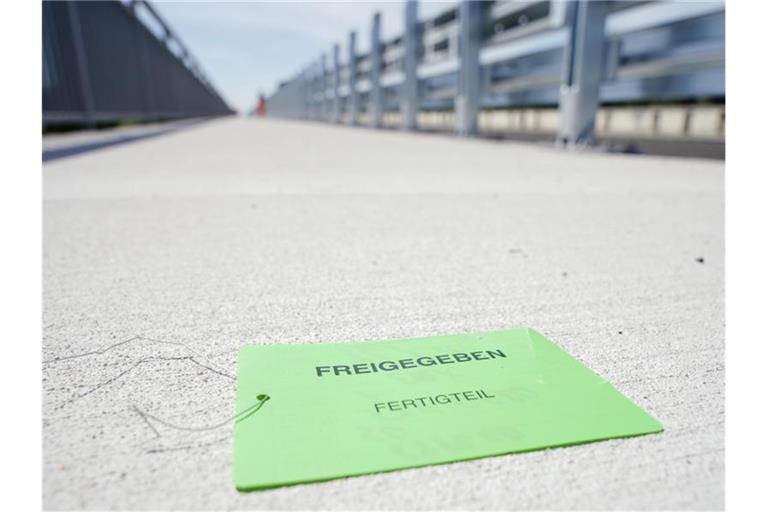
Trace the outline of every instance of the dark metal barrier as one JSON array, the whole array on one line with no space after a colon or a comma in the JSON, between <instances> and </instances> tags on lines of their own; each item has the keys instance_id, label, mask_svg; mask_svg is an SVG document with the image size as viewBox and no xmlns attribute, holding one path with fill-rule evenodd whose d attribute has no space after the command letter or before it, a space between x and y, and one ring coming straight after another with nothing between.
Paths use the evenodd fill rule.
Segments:
<instances>
[{"instance_id":1,"label":"dark metal barrier","mask_svg":"<svg viewBox=\"0 0 768 512\"><path fill-rule=\"evenodd\" d=\"M100 123L143 122L196 117L222 116L233 113L203 74L183 44L148 2L88 1L45 1L43 7L43 126L59 124L90 126Z\"/></svg>"}]
</instances>

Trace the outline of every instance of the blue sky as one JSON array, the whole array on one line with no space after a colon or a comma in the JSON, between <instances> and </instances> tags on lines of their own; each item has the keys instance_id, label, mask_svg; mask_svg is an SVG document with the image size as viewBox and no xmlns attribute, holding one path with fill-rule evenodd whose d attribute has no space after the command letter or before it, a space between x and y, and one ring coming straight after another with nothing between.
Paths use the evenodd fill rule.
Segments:
<instances>
[{"instance_id":1,"label":"blue sky","mask_svg":"<svg viewBox=\"0 0 768 512\"><path fill-rule=\"evenodd\" d=\"M358 30L358 48L364 52L369 46L371 16L377 11L382 12L382 30L385 38L399 34L403 23L403 5L402 1L338 2L184 2L154 1L153 5L175 31L195 57L206 74L226 100L233 108L244 111L253 106L258 92L271 93L279 81L294 75L305 65L325 52L329 53L333 44L337 42L342 45L342 55L346 55L346 41L350 30ZM419 9L420 17L432 16L454 3L449 1L420 2Z\"/></svg>"}]
</instances>

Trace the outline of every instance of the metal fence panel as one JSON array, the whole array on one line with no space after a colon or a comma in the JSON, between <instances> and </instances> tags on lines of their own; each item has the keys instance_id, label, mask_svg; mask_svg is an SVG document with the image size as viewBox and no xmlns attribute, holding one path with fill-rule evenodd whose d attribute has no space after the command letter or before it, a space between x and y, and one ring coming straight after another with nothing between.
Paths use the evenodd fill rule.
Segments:
<instances>
[{"instance_id":1,"label":"metal fence panel","mask_svg":"<svg viewBox=\"0 0 768 512\"><path fill-rule=\"evenodd\" d=\"M43 125L63 124L90 125L100 122L149 121L179 118L216 116L231 114L231 110L199 71L193 59L167 25L146 2L122 3L118 1L85 2L81 1L43 2ZM136 15L135 9L145 9L160 22L165 31L160 40ZM182 49L182 55L175 55L169 46L172 42Z\"/></svg>"}]
</instances>

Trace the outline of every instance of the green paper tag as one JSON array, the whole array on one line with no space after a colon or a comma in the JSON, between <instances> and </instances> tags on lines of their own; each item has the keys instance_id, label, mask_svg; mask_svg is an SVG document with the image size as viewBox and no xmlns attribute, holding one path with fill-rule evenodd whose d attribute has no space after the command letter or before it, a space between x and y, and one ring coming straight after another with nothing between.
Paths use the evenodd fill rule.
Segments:
<instances>
[{"instance_id":1,"label":"green paper tag","mask_svg":"<svg viewBox=\"0 0 768 512\"><path fill-rule=\"evenodd\" d=\"M243 491L499 455L662 431L662 425L601 378L531 328L505 331L373 342L299 345L247 345L240 350L236 409L241 412L253 407L261 393L270 396L255 413L242 415L235 423L234 467L233 474L236 487Z\"/></svg>"}]
</instances>

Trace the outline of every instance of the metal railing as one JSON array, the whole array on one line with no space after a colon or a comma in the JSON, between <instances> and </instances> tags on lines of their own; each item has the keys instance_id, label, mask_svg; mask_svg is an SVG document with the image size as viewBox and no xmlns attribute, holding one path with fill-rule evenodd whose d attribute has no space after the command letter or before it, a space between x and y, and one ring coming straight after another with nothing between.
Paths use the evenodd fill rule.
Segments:
<instances>
[{"instance_id":1,"label":"metal railing","mask_svg":"<svg viewBox=\"0 0 768 512\"><path fill-rule=\"evenodd\" d=\"M420 21L417 16L418 2L411 0L404 5L404 34L389 40L380 40L382 18L377 12L372 20L370 53L362 54L355 51L356 33L350 33L346 60L342 60L339 44L333 48L330 66L325 55L282 84L267 102L268 115L374 127L397 127L407 130L419 129L419 112L451 112L456 133L470 136L478 134L480 114L496 109L553 107L558 109L558 141L567 146L588 144L594 139L596 114L600 105L628 105L709 100L721 101L725 98L724 9L723 1L695 2L601 1L463 1L432 19Z\"/></svg>"},{"instance_id":2,"label":"metal railing","mask_svg":"<svg viewBox=\"0 0 768 512\"><path fill-rule=\"evenodd\" d=\"M84 1L47 1L43 3L43 126L62 124L81 126L128 121L139 122L232 114L231 110L213 87L182 42L150 4L145 1L120 2L115 0L94 2Z\"/></svg>"}]
</instances>

